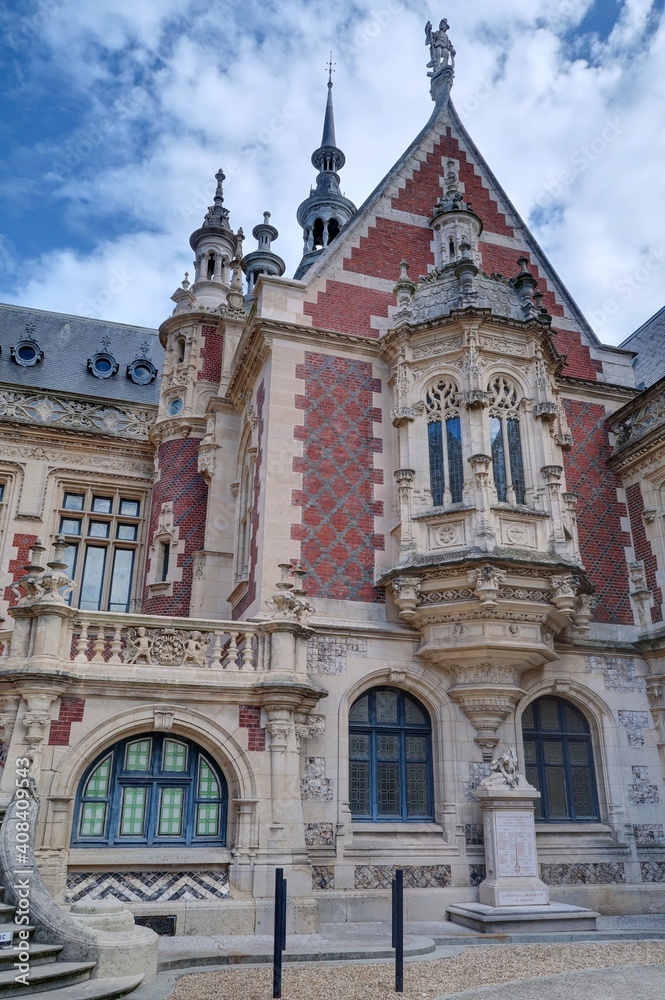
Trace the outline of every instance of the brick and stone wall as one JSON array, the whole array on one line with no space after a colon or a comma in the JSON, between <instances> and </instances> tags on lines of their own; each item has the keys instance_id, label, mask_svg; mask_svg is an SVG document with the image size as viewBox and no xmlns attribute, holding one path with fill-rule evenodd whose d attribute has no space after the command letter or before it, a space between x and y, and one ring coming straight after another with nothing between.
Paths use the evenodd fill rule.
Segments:
<instances>
[{"instance_id":1,"label":"brick and stone wall","mask_svg":"<svg viewBox=\"0 0 665 1000\"><path fill-rule=\"evenodd\" d=\"M644 563L647 584L654 596L654 605L651 611L652 622L657 623L663 621L662 608L663 594L656 582L657 562L655 554L647 537L643 518L644 504L640 482L627 487L626 493L636 559Z\"/></svg>"},{"instance_id":2,"label":"brick and stone wall","mask_svg":"<svg viewBox=\"0 0 665 1000\"><path fill-rule=\"evenodd\" d=\"M223 352L223 337L218 331L216 326L203 325L201 330L203 341L201 352L203 363L198 375L198 381L203 380L218 383L221 376Z\"/></svg>"}]
</instances>

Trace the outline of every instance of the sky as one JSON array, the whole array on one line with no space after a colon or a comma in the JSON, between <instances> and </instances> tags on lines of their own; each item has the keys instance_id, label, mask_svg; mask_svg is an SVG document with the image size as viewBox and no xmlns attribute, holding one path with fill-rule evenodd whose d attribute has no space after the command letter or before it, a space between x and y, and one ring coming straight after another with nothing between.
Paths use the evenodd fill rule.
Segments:
<instances>
[{"instance_id":1,"label":"sky","mask_svg":"<svg viewBox=\"0 0 665 1000\"><path fill-rule=\"evenodd\" d=\"M665 304L665 19L661 0L449 0L442 7L422 0L286 0L274 5L248 0L6 0L0 11L0 301L148 326L158 326L172 311L170 297L193 262L188 240L212 202L216 169L226 172L225 197L234 228L244 227L246 252L255 246L250 233L268 209L281 236L275 246L293 274L303 250L295 213L316 177L309 158L321 139L329 52L333 48L337 139L348 160L342 174L343 190L359 207L428 120L431 111L423 24L447 16L457 56L453 101L473 139L602 341L617 345Z\"/></svg>"}]
</instances>

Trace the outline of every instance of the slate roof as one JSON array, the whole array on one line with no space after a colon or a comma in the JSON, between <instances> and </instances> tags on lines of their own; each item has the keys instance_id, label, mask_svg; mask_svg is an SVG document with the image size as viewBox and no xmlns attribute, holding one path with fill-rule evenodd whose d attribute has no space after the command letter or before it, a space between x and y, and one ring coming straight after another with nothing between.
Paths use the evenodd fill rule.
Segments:
<instances>
[{"instance_id":1,"label":"slate roof","mask_svg":"<svg viewBox=\"0 0 665 1000\"><path fill-rule=\"evenodd\" d=\"M452 310L460 308L459 283L453 271L434 272L418 282L411 304L412 318L411 322L418 323L448 315ZM474 289L479 294L473 305L480 309L490 309L498 315L522 322L525 318L518 294L513 286L507 281L498 280L480 273L474 279Z\"/></svg>"},{"instance_id":2,"label":"slate roof","mask_svg":"<svg viewBox=\"0 0 665 1000\"><path fill-rule=\"evenodd\" d=\"M633 363L636 377L636 382L639 387L649 387L665 376L665 306L621 343L620 347L637 352L637 357Z\"/></svg>"},{"instance_id":3,"label":"slate roof","mask_svg":"<svg viewBox=\"0 0 665 1000\"><path fill-rule=\"evenodd\" d=\"M138 356L147 356L161 373L164 351L159 342L158 330L51 312L0 303L0 382L17 386L55 391L62 390L84 397L95 397L141 404L158 405L160 375L149 385L136 385L126 375L127 366ZM43 361L29 367L22 367L11 358L11 347L28 336L32 330L33 338L44 353ZM104 379L96 378L87 367L88 359L104 349L101 339L106 337L109 341L108 350L119 364L119 370L114 376Z\"/></svg>"}]
</instances>

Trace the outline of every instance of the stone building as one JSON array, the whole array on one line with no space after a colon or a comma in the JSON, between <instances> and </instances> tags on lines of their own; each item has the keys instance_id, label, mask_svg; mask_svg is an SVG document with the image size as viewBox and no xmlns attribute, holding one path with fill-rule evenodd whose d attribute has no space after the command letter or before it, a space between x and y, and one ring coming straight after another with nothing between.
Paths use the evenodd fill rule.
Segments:
<instances>
[{"instance_id":1,"label":"stone building","mask_svg":"<svg viewBox=\"0 0 665 1000\"><path fill-rule=\"evenodd\" d=\"M175 308L157 331L9 306L0 307L0 479L5 643L0 672L4 804L13 794L15 760L29 756L41 796L36 848L48 886L62 902L117 895L138 913L177 917L178 932L265 928L276 865L285 867L297 930L311 929L318 920L384 917L392 871L404 864L410 917L442 916L448 903L473 899L486 872L477 788L499 744L517 745L521 765L542 794L537 821L540 871L554 898L618 913L665 909L665 854L662 805L665 734L663 587L665 580L665 380L649 385L663 346L649 327L620 348L601 345L469 136L450 99L455 56L441 31L432 38L432 118L360 209L341 195L331 82L315 186L297 211L305 248L295 279L286 278L268 213L254 231L259 247L245 253L243 231L233 231L219 170L213 204L191 240L196 270L172 295ZM655 364L640 364L644 344Z\"/></svg>"}]
</instances>

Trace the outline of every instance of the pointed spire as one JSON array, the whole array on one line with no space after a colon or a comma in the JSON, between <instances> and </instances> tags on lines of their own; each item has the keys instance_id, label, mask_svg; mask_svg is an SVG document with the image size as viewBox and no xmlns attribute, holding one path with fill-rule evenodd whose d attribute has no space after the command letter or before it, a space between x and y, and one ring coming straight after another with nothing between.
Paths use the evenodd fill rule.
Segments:
<instances>
[{"instance_id":1,"label":"pointed spire","mask_svg":"<svg viewBox=\"0 0 665 1000\"><path fill-rule=\"evenodd\" d=\"M332 97L333 86L332 75L336 64L332 62L332 50L330 56L330 60L326 67L329 71L328 92L321 147L336 147L335 125L334 118L333 95Z\"/></svg>"}]
</instances>

